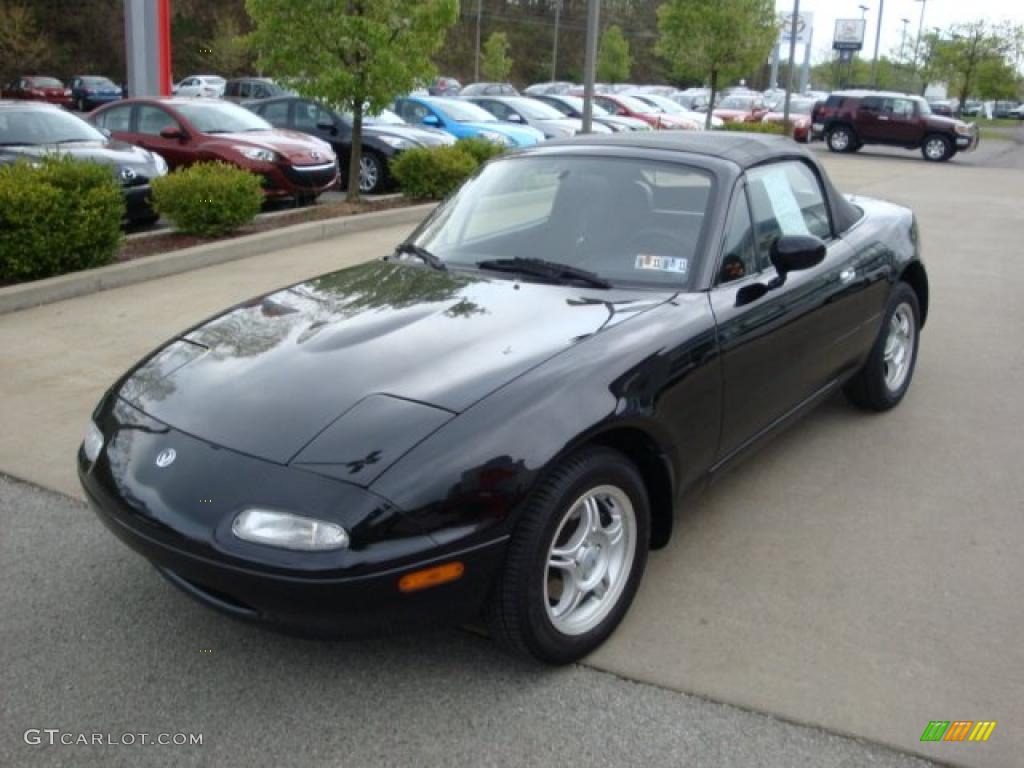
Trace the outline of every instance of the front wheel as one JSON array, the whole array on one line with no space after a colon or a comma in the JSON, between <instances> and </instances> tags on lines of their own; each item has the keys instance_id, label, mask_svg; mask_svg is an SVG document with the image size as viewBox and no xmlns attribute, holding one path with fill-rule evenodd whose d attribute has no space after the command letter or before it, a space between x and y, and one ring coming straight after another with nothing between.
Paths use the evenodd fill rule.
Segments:
<instances>
[{"instance_id":1,"label":"front wheel","mask_svg":"<svg viewBox=\"0 0 1024 768\"><path fill-rule=\"evenodd\" d=\"M926 138L921 150L924 158L929 161L936 162L940 162L945 161L951 158L954 152L954 148L952 142L946 137L939 135L931 135Z\"/></svg>"},{"instance_id":2,"label":"front wheel","mask_svg":"<svg viewBox=\"0 0 1024 768\"><path fill-rule=\"evenodd\" d=\"M506 649L551 664L566 664L582 658L602 644L622 620L634 597L646 565L650 526L649 502L643 480L632 463L618 452L600 447L585 449L563 461L531 495L510 541L507 557L485 612L491 636Z\"/></svg>"},{"instance_id":3,"label":"front wheel","mask_svg":"<svg viewBox=\"0 0 1024 768\"><path fill-rule=\"evenodd\" d=\"M899 282L893 291L879 336L864 366L846 385L844 390L848 399L856 405L867 410L886 411L898 405L909 387L915 367L919 343L920 311L916 293L907 283Z\"/></svg>"}]
</instances>

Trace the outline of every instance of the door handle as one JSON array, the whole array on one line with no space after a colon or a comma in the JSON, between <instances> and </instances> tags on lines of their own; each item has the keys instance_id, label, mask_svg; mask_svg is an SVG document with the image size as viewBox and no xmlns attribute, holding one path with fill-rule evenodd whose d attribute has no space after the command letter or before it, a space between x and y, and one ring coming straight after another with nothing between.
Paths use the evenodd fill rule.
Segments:
<instances>
[{"instance_id":1,"label":"door handle","mask_svg":"<svg viewBox=\"0 0 1024 768\"><path fill-rule=\"evenodd\" d=\"M888 121L890 118L886 116L879 116L878 120L879 119L881 121Z\"/></svg>"},{"instance_id":2,"label":"door handle","mask_svg":"<svg viewBox=\"0 0 1024 768\"><path fill-rule=\"evenodd\" d=\"M849 284L855 279L856 275L856 268L848 267L841 272L839 276L840 282L844 284Z\"/></svg>"}]
</instances>

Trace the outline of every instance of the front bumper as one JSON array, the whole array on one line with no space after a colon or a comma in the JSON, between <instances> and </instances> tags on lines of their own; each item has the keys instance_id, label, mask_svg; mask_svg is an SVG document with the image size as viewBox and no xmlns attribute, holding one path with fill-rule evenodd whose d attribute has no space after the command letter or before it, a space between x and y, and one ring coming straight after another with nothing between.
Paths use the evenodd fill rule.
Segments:
<instances>
[{"instance_id":1,"label":"front bumper","mask_svg":"<svg viewBox=\"0 0 1024 768\"><path fill-rule=\"evenodd\" d=\"M338 162L313 166L275 165L268 169L259 171L261 176L264 194L269 197L287 197L301 195L318 195L338 185L340 176Z\"/></svg>"},{"instance_id":2,"label":"front bumper","mask_svg":"<svg viewBox=\"0 0 1024 768\"><path fill-rule=\"evenodd\" d=\"M122 191L126 207L126 219L131 222L150 220L157 215L152 207L150 184L136 186L122 187Z\"/></svg>"},{"instance_id":3,"label":"front bumper","mask_svg":"<svg viewBox=\"0 0 1024 768\"><path fill-rule=\"evenodd\" d=\"M428 535L410 518L383 498L349 483L230 451L185 434L151 418L119 398L108 396L94 417L106 440L94 463L78 452L78 475L95 514L114 535L152 563L169 581L203 603L238 618L319 635L346 636L394 629L456 624L477 617L503 558L507 537L470 538L457 534L440 541ZM298 552L241 541L231 533L231 522L242 509L254 506L291 510L344 525L351 538L350 548L329 552ZM462 563L465 571L457 580L416 592L401 592L398 582L403 575L454 559ZM170 465L157 465L155 458L171 448L176 456Z\"/></svg>"},{"instance_id":4,"label":"front bumper","mask_svg":"<svg viewBox=\"0 0 1024 768\"><path fill-rule=\"evenodd\" d=\"M976 130L970 135L965 135L957 134L955 138L956 147L958 152L963 152L972 151L976 149L980 142L980 133Z\"/></svg>"}]
</instances>

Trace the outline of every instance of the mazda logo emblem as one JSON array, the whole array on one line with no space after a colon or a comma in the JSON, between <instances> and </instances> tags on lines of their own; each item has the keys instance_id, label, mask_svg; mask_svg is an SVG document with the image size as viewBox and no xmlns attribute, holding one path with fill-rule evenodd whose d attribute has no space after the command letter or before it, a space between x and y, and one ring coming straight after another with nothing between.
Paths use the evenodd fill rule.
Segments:
<instances>
[{"instance_id":1,"label":"mazda logo emblem","mask_svg":"<svg viewBox=\"0 0 1024 768\"><path fill-rule=\"evenodd\" d=\"M321 153L317 151L312 151L311 154L312 159L315 160L319 161L322 157Z\"/></svg>"},{"instance_id":2,"label":"mazda logo emblem","mask_svg":"<svg viewBox=\"0 0 1024 768\"><path fill-rule=\"evenodd\" d=\"M133 169L126 167L120 169L119 174L120 178L123 183L128 183L135 180L137 175Z\"/></svg>"},{"instance_id":3,"label":"mazda logo emblem","mask_svg":"<svg viewBox=\"0 0 1024 768\"><path fill-rule=\"evenodd\" d=\"M176 458L176 451L172 448L162 450L157 456L155 463L159 468L165 468L174 462Z\"/></svg>"}]
</instances>

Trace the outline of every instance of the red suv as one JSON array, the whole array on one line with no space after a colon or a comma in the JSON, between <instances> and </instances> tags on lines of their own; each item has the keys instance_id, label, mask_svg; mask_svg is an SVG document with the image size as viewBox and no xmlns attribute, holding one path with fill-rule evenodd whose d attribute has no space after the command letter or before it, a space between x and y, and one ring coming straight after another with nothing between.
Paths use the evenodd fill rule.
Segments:
<instances>
[{"instance_id":1,"label":"red suv","mask_svg":"<svg viewBox=\"0 0 1024 768\"><path fill-rule=\"evenodd\" d=\"M338 183L339 175L337 158L330 144L303 133L276 129L264 119L241 107L221 100L186 98L130 99L99 108L87 117L90 121L116 138L160 154L172 169L203 161L223 161L253 172L261 177L265 196L311 200Z\"/></svg>"},{"instance_id":2,"label":"red suv","mask_svg":"<svg viewBox=\"0 0 1024 768\"><path fill-rule=\"evenodd\" d=\"M823 138L831 151L838 152L854 152L868 144L887 145L920 150L926 160L938 162L948 160L958 152L974 150L979 139L976 125L934 114L924 98L905 94L868 91L850 91L831 94L826 101L816 104L812 113L812 138Z\"/></svg>"}]
</instances>

